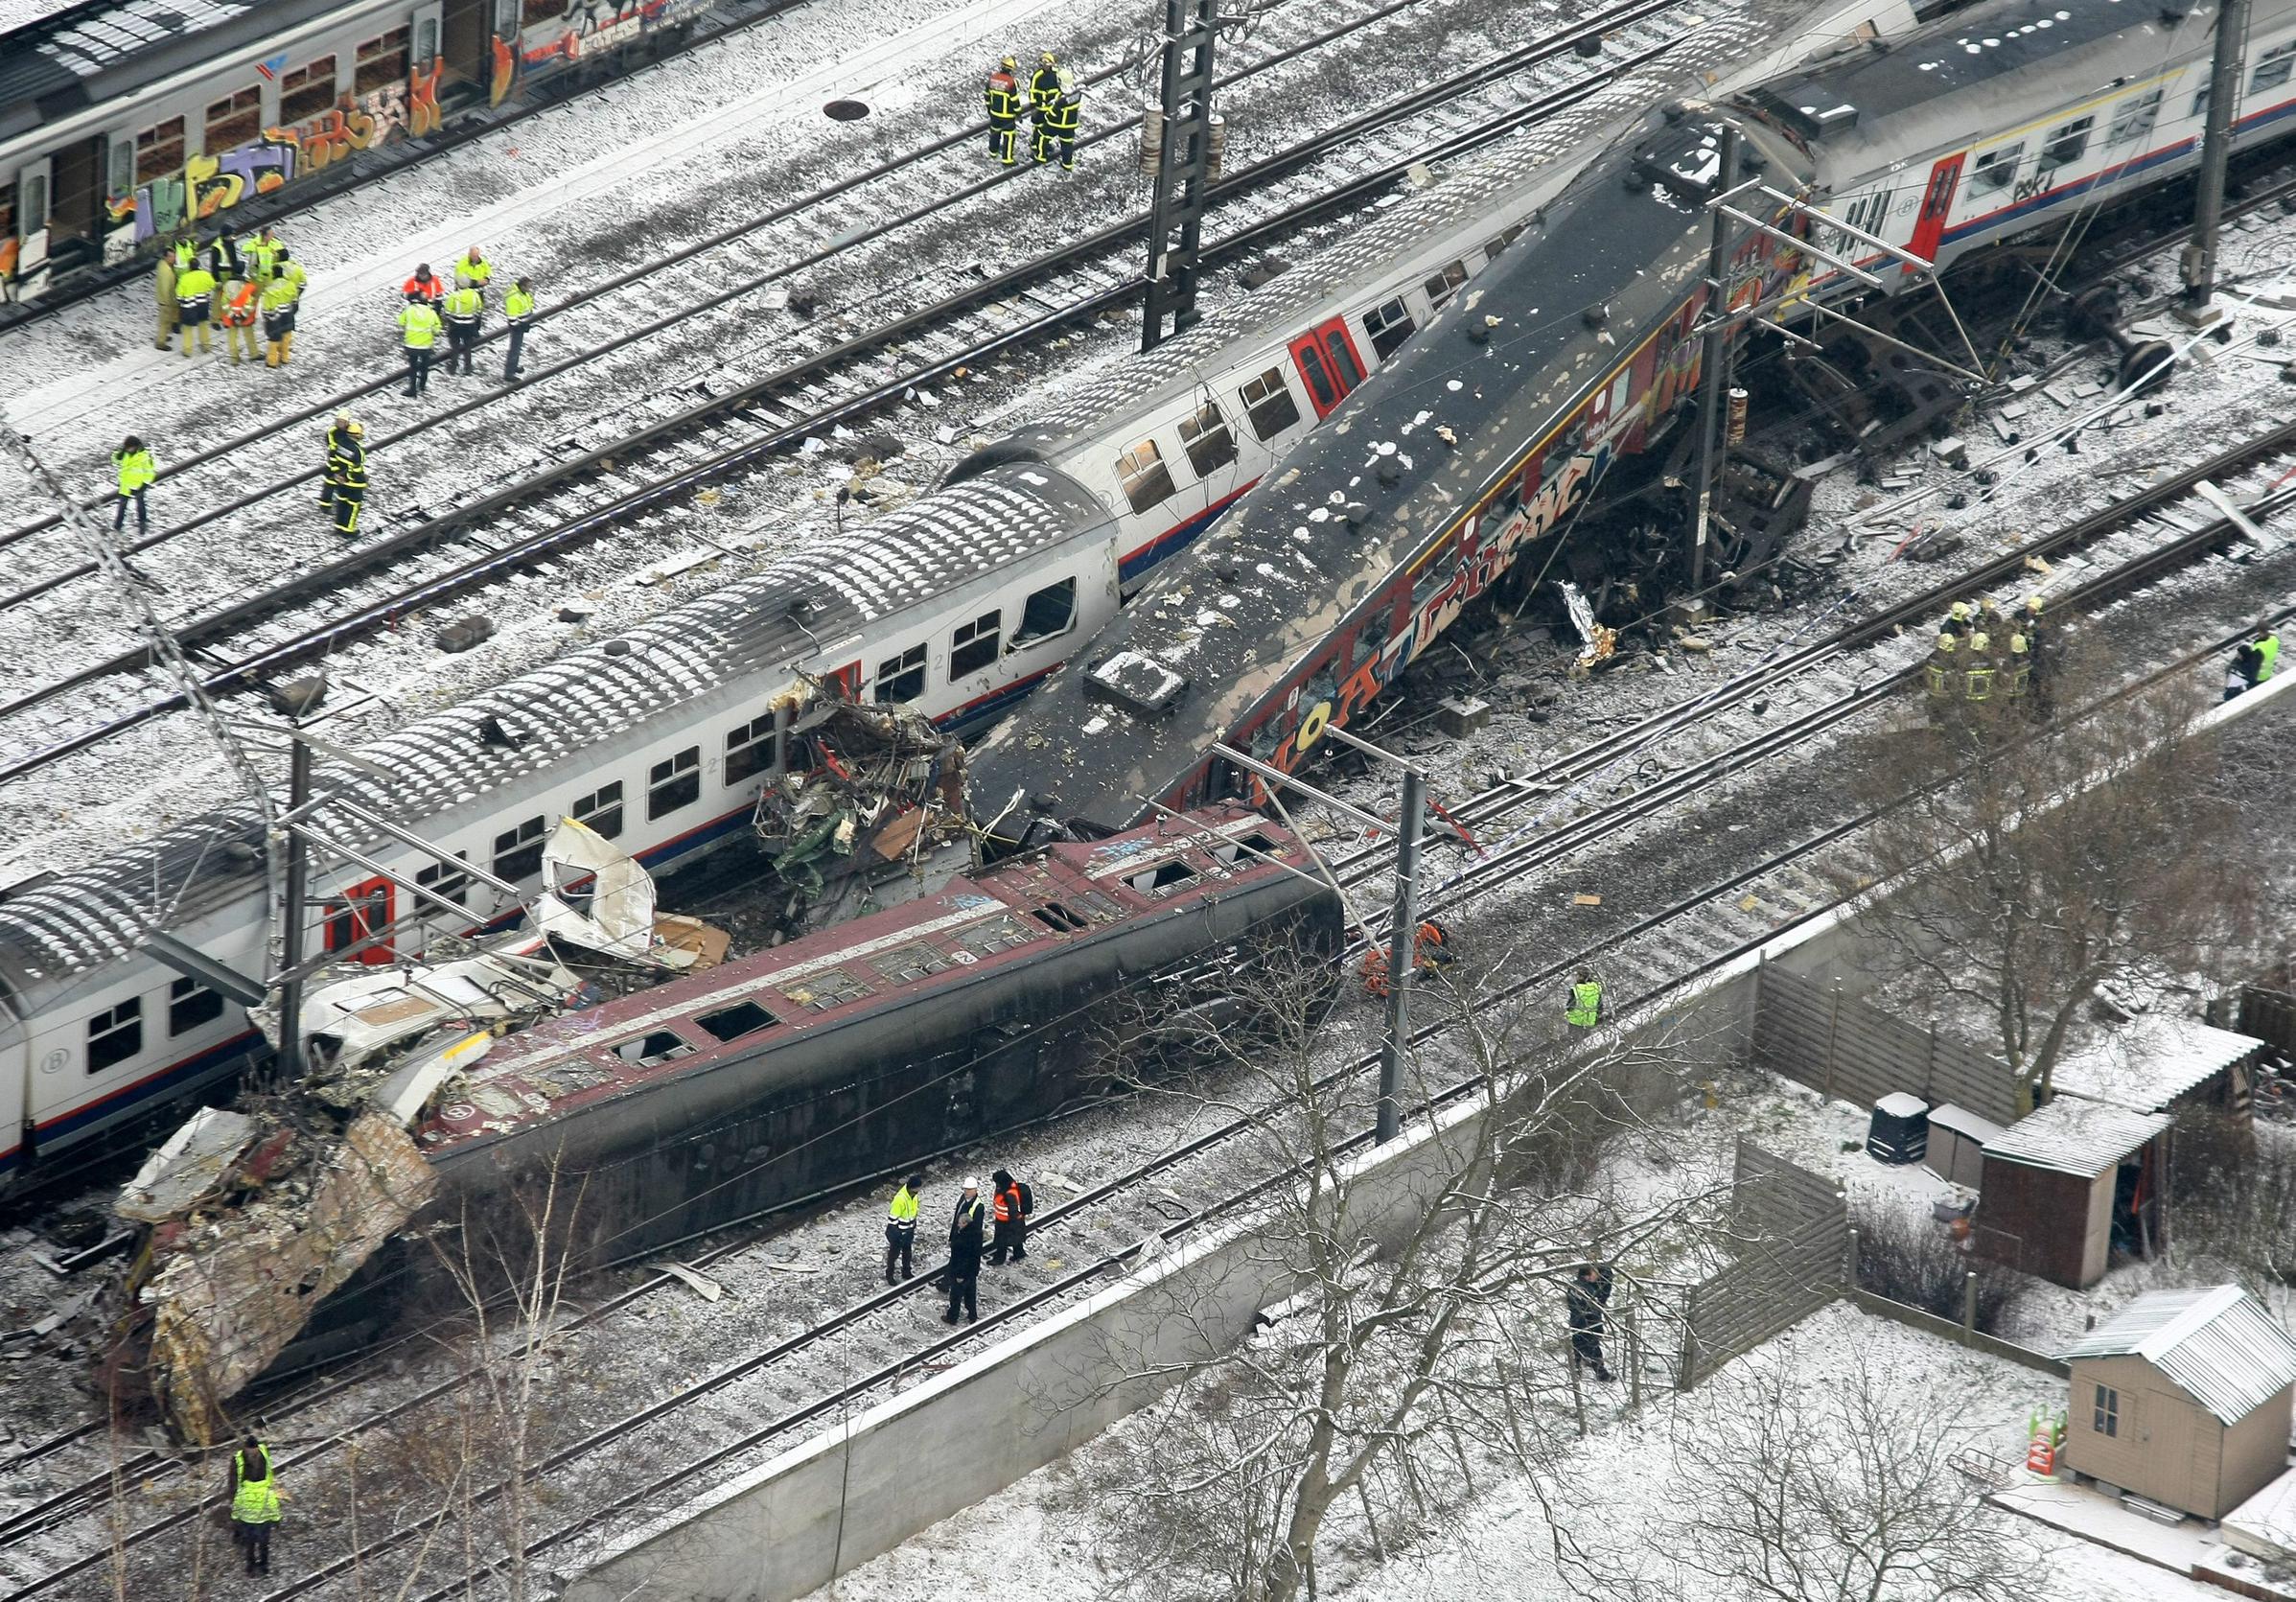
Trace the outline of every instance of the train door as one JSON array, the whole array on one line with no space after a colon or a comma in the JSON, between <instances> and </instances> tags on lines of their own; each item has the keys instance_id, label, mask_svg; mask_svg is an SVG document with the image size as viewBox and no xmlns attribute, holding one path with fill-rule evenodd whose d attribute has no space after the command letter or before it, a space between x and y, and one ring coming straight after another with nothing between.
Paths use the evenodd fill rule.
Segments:
<instances>
[{"instance_id":1,"label":"train door","mask_svg":"<svg viewBox=\"0 0 2296 1602\"><path fill-rule=\"evenodd\" d=\"M441 53L446 66L441 81L441 91L451 88L485 91L491 77L493 33L497 0L444 0Z\"/></svg>"},{"instance_id":2,"label":"train door","mask_svg":"<svg viewBox=\"0 0 2296 1602\"><path fill-rule=\"evenodd\" d=\"M52 161L44 156L17 167L6 202L6 223L0 226L0 284L8 285L12 295L25 296L38 292L44 285L48 257Z\"/></svg>"},{"instance_id":3,"label":"train door","mask_svg":"<svg viewBox=\"0 0 2296 1602\"><path fill-rule=\"evenodd\" d=\"M1364 368L1343 318L1335 317L1291 341L1289 350L1306 384L1319 420L1328 415L1363 378Z\"/></svg>"},{"instance_id":4,"label":"train door","mask_svg":"<svg viewBox=\"0 0 2296 1602\"><path fill-rule=\"evenodd\" d=\"M104 199L105 139L100 135L77 141L54 153L49 223L49 257L56 270L69 270L100 261L101 219Z\"/></svg>"},{"instance_id":5,"label":"train door","mask_svg":"<svg viewBox=\"0 0 2296 1602\"><path fill-rule=\"evenodd\" d=\"M1965 153L1956 153L1937 161L1930 177L1909 248L1910 253L1931 264L1936 261L1946 221L1957 188ZM1910 276L1915 269L1907 266L1903 270Z\"/></svg>"},{"instance_id":6,"label":"train door","mask_svg":"<svg viewBox=\"0 0 2296 1602\"><path fill-rule=\"evenodd\" d=\"M410 71L416 79L427 75L441 54L443 6L440 0L417 6L411 12L410 57Z\"/></svg>"},{"instance_id":7,"label":"train door","mask_svg":"<svg viewBox=\"0 0 2296 1602\"><path fill-rule=\"evenodd\" d=\"M378 876L352 886L338 897L328 900L325 910L324 947L331 954L347 951L369 936L387 927L392 919L393 886L387 878ZM393 960L392 942L383 940L359 949L346 959L370 965L386 964Z\"/></svg>"}]
</instances>

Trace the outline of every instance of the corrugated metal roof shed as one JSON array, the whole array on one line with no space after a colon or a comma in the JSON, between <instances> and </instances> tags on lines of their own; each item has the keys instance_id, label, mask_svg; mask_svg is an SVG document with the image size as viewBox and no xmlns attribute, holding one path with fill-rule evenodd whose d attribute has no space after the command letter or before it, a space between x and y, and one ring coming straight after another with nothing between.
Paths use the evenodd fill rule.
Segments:
<instances>
[{"instance_id":1,"label":"corrugated metal roof shed","mask_svg":"<svg viewBox=\"0 0 2296 1602\"><path fill-rule=\"evenodd\" d=\"M2170 1118L2075 1098L2059 1098L2016 1123L1983 1147L1985 1155L2080 1176L2094 1176L2106 1172L2170 1126Z\"/></svg>"},{"instance_id":2,"label":"corrugated metal roof shed","mask_svg":"<svg viewBox=\"0 0 2296 1602\"><path fill-rule=\"evenodd\" d=\"M2195 1398L2220 1422L2233 1426L2296 1380L2296 1340L2238 1287L2228 1285L2203 1290L2147 1292L2058 1354L2064 1359L2126 1356L2140 1357Z\"/></svg>"},{"instance_id":3,"label":"corrugated metal roof shed","mask_svg":"<svg viewBox=\"0 0 2296 1602\"><path fill-rule=\"evenodd\" d=\"M2114 1032L2099 1044L2063 1058L2054 1071L2053 1083L2060 1092L2146 1112L2162 1110L2218 1073L2263 1048L2265 1042L2189 1019L2151 1014Z\"/></svg>"}]
</instances>

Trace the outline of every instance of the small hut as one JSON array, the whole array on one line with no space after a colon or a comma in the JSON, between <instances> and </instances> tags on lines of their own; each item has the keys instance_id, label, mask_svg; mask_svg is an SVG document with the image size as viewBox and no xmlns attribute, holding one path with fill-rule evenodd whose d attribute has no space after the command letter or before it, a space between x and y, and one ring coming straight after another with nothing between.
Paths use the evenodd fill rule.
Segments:
<instances>
[{"instance_id":1,"label":"small hut","mask_svg":"<svg viewBox=\"0 0 2296 1602\"><path fill-rule=\"evenodd\" d=\"M2162 1207L2168 1158L2169 1117L2062 1096L2008 1127L1983 1146L1978 1207L1973 1219L1973 1243L1983 1254L2073 1289L2084 1289L2103 1277L2116 1245L2130 1256L2149 1256L2162 1240Z\"/></svg>"},{"instance_id":2,"label":"small hut","mask_svg":"<svg viewBox=\"0 0 2296 1602\"><path fill-rule=\"evenodd\" d=\"M2148 1291L2059 1353L2071 1365L2068 1427L2063 1461L2073 1472L2164 1507L2212 1520L2220 1519L2281 1476L2286 1467L2292 1396L2296 1396L2296 1340L2238 1286L2223 1286L2204 1290Z\"/></svg>"}]
</instances>

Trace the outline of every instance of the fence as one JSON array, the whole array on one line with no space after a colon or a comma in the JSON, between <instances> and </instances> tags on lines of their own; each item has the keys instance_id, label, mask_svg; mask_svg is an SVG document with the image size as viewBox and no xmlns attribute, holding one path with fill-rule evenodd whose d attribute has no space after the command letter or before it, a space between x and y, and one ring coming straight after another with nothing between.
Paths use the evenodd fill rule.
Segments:
<instances>
[{"instance_id":1,"label":"fence","mask_svg":"<svg viewBox=\"0 0 2296 1602\"><path fill-rule=\"evenodd\" d=\"M1755 1061L1824 1094L1868 1106L1891 1092L1913 1092L1934 1105L1950 1103L2003 1126L2015 1120L2015 1082L2006 1066L1973 1047L1890 1016L1864 1001L1843 996L1839 984L1826 984L1765 964L1757 978L1753 1035Z\"/></svg>"},{"instance_id":2,"label":"fence","mask_svg":"<svg viewBox=\"0 0 2296 1602\"><path fill-rule=\"evenodd\" d=\"M1739 1253L1738 1261L1689 1289L1685 1304L1683 1341L1677 1373L1683 1390L1727 1360L1763 1342L1844 1292L1850 1241L1846 1199L1831 1179L1784 1161L1741 1139L1736 1143L1729 1223Z\"/></svg>"}]
</instances>

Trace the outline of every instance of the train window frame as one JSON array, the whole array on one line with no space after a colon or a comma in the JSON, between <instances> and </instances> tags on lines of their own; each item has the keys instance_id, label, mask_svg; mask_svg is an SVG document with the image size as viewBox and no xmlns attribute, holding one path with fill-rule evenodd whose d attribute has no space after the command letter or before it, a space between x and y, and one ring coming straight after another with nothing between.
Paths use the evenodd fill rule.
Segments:
<instances>
[{"instance_id":1,"label":"train window frame","mask_svg":"<svg viewBox=\"0 0 2296 1602\"><path fill-rule=\"evenodd\" d=\"M645 1069L695 1054L701 1049L668 1028L657 1028L636 1037L615 1042L605 1049L628 1067Z\"/></svg>"},{"instance_id":2,"label":"train window frame","mask_svg":"<svg viewBox=\"0 0 2296 1602\"><path fill-rule=\"evenodd\" d=\"M1886 218L1891 197L1890 191L1883 189L1853 197L1845 210L1836 215L1849 227L1874 234L1880 233L1880 225ZM1867 247L1864 241L1843 228L1828 228L1827 249L1853 260Z\"/></svg>"},{"instance_id":3,"label":"train window frame","mask_svg":"<svg viewBox=\"0 0 2296 1602\"><path fill-rule=\"evenodd\" d=\"M602 782L591 792L575 800L567 815L589 827L602 838L611 840L618 837L623 831L625 820L625 803L623 780L615 779Z\"/></svg>"},{"instance_id":4,"label":"train window frame","mask_svg":"<svg viewBox=\"0 0 2296 1602\"><path fill-rule=\"evenodd\" d=\"M768 709L744 723L727 731L724 737L724 782L730 787L762 773L770 773L776 765L774 755L777 714Z\"/></svg>"},{"instance_id":5,"label":"train window frame","mask_svg":"<svg viewBox=\"0 0 2296 1602\"><path fill-rule=\"evenodd\" d=\"M1178 431L1192 467L1199 479L1206 479L1238 460L1239 450L1224 411L1217 401L1207 400L1193 413L1178 420Z\"/></svg>"},{"instance_id":6,"label":"train window frame","mask_svg":"<svg viewBox=\"0 0 2296 1602\"><path fill-rule=\"evenodd\" d=\"M187 117L180 114L139 130L134 136L136 187L173 176L184 169L187 159Z\"/></svg>"},{"instance_id":7,"label":"train window frame","mask_svg":"<svg viewBox=\"0 0 2296 1602\"><path fill-rule=\"evenodd\" d=\"M697 1013L692 1020L696 1027L723 1044L729 1044L779 1024L780 1020L753 998L744 998L702 1013Z\"/></svg>"},{"instance_id":8,"label":"train window frame","mask_svg":"<svg viewBox=\"0 0 2296 1602\"><path fill-rule=\"evenodd\" d=\"M467 908L469 888L472 882L467 856L458 852L450 860L435 861L418 868L413 878L417 887L429 892L430 895L415 897L417 915L443 916L433 897L449 901L457 906Z\"/></svg>"},{"instance_id":9,"label":"train window frame","mask_svg":"<svg viewBox=\"0 0 2296 1602\"><path fill-rule=\"evenodd\" d=\"M141 996L131 996L89 1017L86 1026L85 1056L87 1074L99 1074L143 1055L143 1027Z\"/></svg>"},{"instance_id":10,"label":"train window frame","mask_svg":"<svg viewBox=\"0 0 2296 1602\"><path fill-rule=\"evenodd\" d=\"M647 789L647 816L650 823L684 808L699 800L701 792L701 747L696 743L650 766Z\"/></svg>"},{"instance_id":11,"label":"train window frame","mask_svg":"<svg viewBox=\"0 0 2296 1602\"><path fill-rule=\"evenodd\" d=\"M1173 856L1124 875L1124 882L1136 894L1146 896L1160 897L1184 889L1201 876L1201 870L1181 857Z\"/></svg>"},{"instance_id":12,"label":"train window frame","mask_svg":"<svg viewBox=\"0 0 2296 1602\"><path fill-rule=\"evenodd\" d=\"M1366 311L1362 316L1365 332L1379 360L1383 360L1390 357L1406 342L1416 331L1416 320L1403 297L1398 295Z\"/></svg>"},{"instance_id":13,"label":"train window frame","mask_svg":"<svg viewBox=\"0 0 2296 1602\"><path fill-rule=\"evenodd\" d=\"M1011 636L1009 648L1014 651L1065 636L1077 626L1078 615L1078 584L1076 577L1070 576L1055 581L1030 593L1023 605L1019 622ZM1054 606L1060 607L1060 618L1056 626L1053 626L1047 615Z\"/></svg>"},{"instance_id":14,"label":"train window frame","mask_svg":"<svg viewBox=\"0 0 2296 1602\"><path fill-rule=\"evenodd\" d=\"M2296 71L2296 38L2271 48L2257 58L2257 63L2251 74L2247 93L2254 94L2287 83Z\"/></svg>"},{"instance_id":15,"label":"train window frame","mask_svg":"<svg viewBox=\"0 0 2296 1602\"><path fill-rule=\"evenodd\" d=\"M204 109L202 151L207 155L219 155L251 143L260 137L263 128L261 84L255 83L231 92L220 100L209 102Z\"/></svg>"},{"instance_id":16,"label":"train window frame","mask_svg":"<svg viewBox=\"0 0 2296 1602\"><path fill-rule=\"evenodd\" d=\"M540 876L547 827L547 816L538 815L495 835L491 870L495 877L512 883Z\"/></svg>"},{"instance_id":17,"label":"train window frame","mask_svg":"<svg viewBox=\"0 0 2296 1602\"><path fill-rule=\"evenodd\" d=\"M410 29L402 27L360 42L354 52L353 94L367 94L404 83L409 75Z\"/></svg>"},{"instance_id":18,"label":"train window frame","mask_svg":"<svg viewBox=\"0 0 2296 1602\"><path fill-rule=\"evenodd\" d=\"M1439 311L1469 280L1470 274L1464 259L1457 259L1448 264L1425 280L1422 287L1430 301L1430 312Z\"/></svg>"},{"instance_id":19,"label":"train window frame","mask_svg":"<svg viewBox=\"0 0 2296 1602\"><path fill-rule=\"evenodd\" d=\"M1119 453L1114 468L1121 487L1134 515L1144 515L1176 496L1178 485L1155 437L1151 433Z\"/></svg>"},{"instance_id":20,"label":"train window frame","mask_svg":"<svg viewBox=\"0 0 2296 1602\"><path fill-rule=\"evenodd\" d=\"M1002 642L1002 614L1000 608L990 610L955 628L950 638L949 675L952 681L990 667L1000 659Z\"/></svg>"},{"instance_id":21,"label":"train window frame","mask_svg":"<svg viewBox=\"0 0 2296 1602\"><path fill-rule=\"evenodd\" d=\"M1524 231L1527 224L1518 223L1509 226L1482 245L1487 262L1496 261Z\"/></svg>"},{"instance_id":22,"label":"train window frame","mask_svg":"<svg viewBox=\"0 0 2296 1602\"><path fill-rule=\"evenodd\" d=\"M2050 130L2041 143L2037 162L2037 174L2044 174L2079 164L2085 157L2095 133L2097 119L2093 113L2071 119Z\"/></svg>"},{"instance_id":23,"label":"train window frame","mask_svg":"<svg viewBox=\"0 0 2296 1602\"><path fill-rule=\"evenodd\" d=\"M1976 154L1971 169L1970 187L1972 194L1990 195L2010 188L2014 183L2026 148L2023 139Z\"/></svg>"},{"instance_id":24,"label":"train window frame","mask_svg":"<svg viewBox=\"0 0 2296 1602\"><path fill-rule=\"evenodd\" d=\"M1264 445L1270 443L1300 424L1301 414L1298 404L1286 381L1283 367L1272 366L1239 385L1239 400L1258 440ZM1255 397L1255 386L1262 391Z\"/></svg>"},{"instance_id":25,"label":"train window frame","mask_svg":"<svg viewBox=\"0 0 2296 1602\"><path fill-rule=\"evenodd\" d=\"M916 701L925 692L927 675L927 645L921 642L878 662L870 692L875 705L901 705Z\"/></svg>"},{"instance_id":26,"label":"train window frame","mask_svg":"<svg viewBox=\"0 0 2296 1602\"><path fill-rule=\"evenodd\" d=\"M212 1023L222 1016L226 998L220 991L201 985L188 976L179 976L171 983L169 1001L169 1032L171 1038L179 1037Z\"/></svg>"},{"instance_id":27,"label":"train window frame","mask_svg":"<svg viewBox=\"0 0 2296 1602\"><path fill-rule=\"evenodd\" d=\"M2112 120L2108 127L2105 144L2107 149L2148 139L2156 124L2165 97L2165 90L2157 88L2146 93L2122 101L2115 106Z\"/></svg>"},{"instance_id":28,"label":"train window frame","mask_svg":"<svg viewBox=\"0 0 2296 1602\"><path fill-rule=\"evenodd\" d=\"M280 106L278 120L282 125L293 125L321 115L335 105L338 57L332 52L282 75L279 83Z\"/></svg>"}]
</instances>

